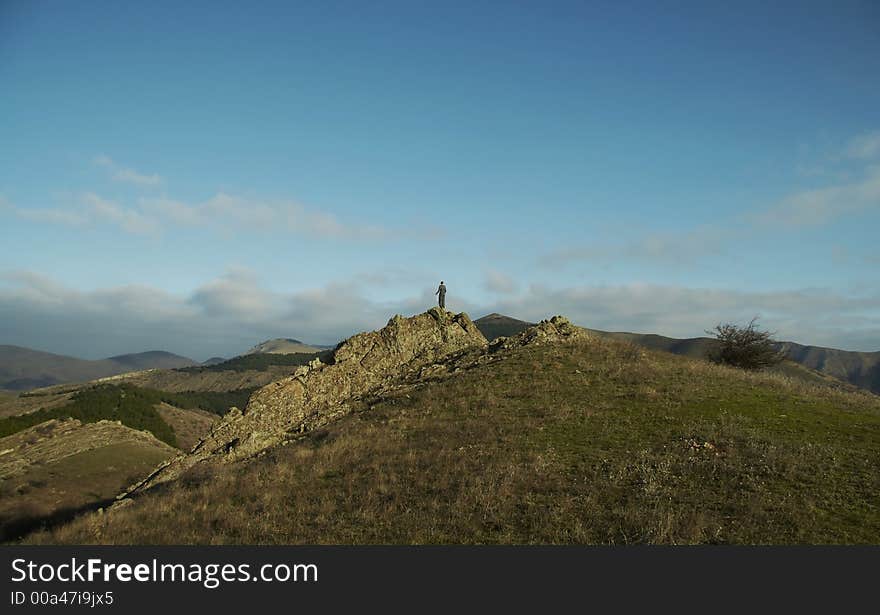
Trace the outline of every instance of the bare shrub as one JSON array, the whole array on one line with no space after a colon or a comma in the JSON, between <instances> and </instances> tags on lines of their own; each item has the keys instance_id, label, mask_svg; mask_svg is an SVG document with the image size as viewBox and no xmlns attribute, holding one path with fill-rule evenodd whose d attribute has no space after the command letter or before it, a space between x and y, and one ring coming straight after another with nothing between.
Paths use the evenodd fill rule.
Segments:
<instances>
[{"instance_id":1,"label":"bare shrub","mask_svg":"<svg viewBox=\"0 0 880 615\"><path fill-rule=\"evenodd\" d=\"M778 349L778 344L773 338L775 332L761 331L756 324L758 317L756 316L745 326L729 323L720 324L707 333L714 336L719 342L718 348L710 352L709 358L716 362L748 370L757 370L772 366L780 362L785 358L785 354Z\"/></svg>"}]
</instances>

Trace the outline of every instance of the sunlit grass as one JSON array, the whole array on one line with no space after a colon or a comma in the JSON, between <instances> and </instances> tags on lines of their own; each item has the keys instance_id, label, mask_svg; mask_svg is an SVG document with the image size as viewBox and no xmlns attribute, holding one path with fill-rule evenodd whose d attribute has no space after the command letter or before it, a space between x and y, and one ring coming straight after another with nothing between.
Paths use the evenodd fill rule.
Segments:
<instances>
[{"instance_id":1,"label":"sunlit grass","mask_svg":"<svg viewBox=\"0 0 880 615\"><path fill-rule=\"evenodd\" d=\"M596 338L579 344L524 348L502 361L379 400L332 425L247 463L198 467L175 484L157 489L111 515L85 517L54 531L31 536L32 542L205 543L880 543L880 396L848 392L772 374L754 374Z\"/></svg>"}]
</instances>

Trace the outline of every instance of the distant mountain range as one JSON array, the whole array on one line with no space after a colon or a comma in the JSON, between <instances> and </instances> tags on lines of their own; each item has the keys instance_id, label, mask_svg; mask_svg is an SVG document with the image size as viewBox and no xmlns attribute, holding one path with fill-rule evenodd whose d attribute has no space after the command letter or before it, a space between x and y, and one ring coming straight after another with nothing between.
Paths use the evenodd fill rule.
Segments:
<instances>
[{"instance_id":1,"label":"distant mountain range","mask_svg":"<svg viewBox=\"0 0 880 615\"><path fill-rule=\"evenodd\" d=\"M196 366L211 366L226 362L224 357L212 357L201 364L186 357L163 351L154 351L120 355L98 360L87 360L10 345L0 345L0 390L13 391L25 391L60 384L83 382L125 373L154 369L172 369ZM269 354L316 353L330 347L324 346L312 346L292 338L276 338L258 344L242 355Z\"/></svg>"},{"instance_id":2,"label":"distant mountain range","mask_svg":"<svg viewBox=\"0 0 880 615\"><path fill-rule=\"evenodd\" d=\"M61 383L86 381L129 372L155 368L174 368L198 365L191 359L163 351L152 351L134 354L121 355L99 360L87 360L10 345L0 345L0 389L19 391L32 389Z\"/></svg>"},{"instance_id":3,"label":"distant mountain range","mask_svg":"<svg viewBox=\"0 0 880 615\"><path fill-rule=\"evenodd\" d=\"M814 346L807 346L791 342L780 342L779 347L786 351L788 360L820 373L868 390L880 394L880 352L857 352ZM703 337L680 339L653 334L643 334L624 332L609 332L590 329L597 335L627 341L643 347L696 358L705 358L717 342L713 338ZM494 313L474 321L486 338L491 340L498 336L506 336L515 335L533 324L528 322Z\"/></svg>"},{"instance_id":4,"label":"distant mountain range","mask_svg":"<svg viewBox=\"0 0 880 615\"><path fill-rule=\"evenodd\" d=\"M805 366L846 381L859 387L880 394L880 352L856 352L813 346L807 346L791 342L781 342L780 347L785 350L789 358Z\"/></svg>"},{"instance_id":5,"label":"distant mountain range","mask_svg":"<svg viewBox=\"0 0 880 615\"><path fill-rule=\"evenodd\" d=\"M124 373L157 368L170 369L200 365L207 366L219 364L226 360L221 357L213 357L200 364L186 357L163 351L153 351L115 356L99 360L87 360L9 345L0 345L0 390L22 391L64 383L82 382ZM779 347L785 350L790 361L788 372L798 365L803 367L797 375L808 376L807 371L831 377L864 389L880 394L880 352L858 352L798 344L793 342L781 342ZM631 342L640 346L695 358L705 358L716 343L714 339L706 337L680 339L651 334L590 330L598 335ZM496 313L492 313L473 321L487 339L514 335L535 324ZM316 353L329 347L306 344L299 340L290 338L277 338L258 343L244 355L261 354Z\"/></svg>"}]
</instances>

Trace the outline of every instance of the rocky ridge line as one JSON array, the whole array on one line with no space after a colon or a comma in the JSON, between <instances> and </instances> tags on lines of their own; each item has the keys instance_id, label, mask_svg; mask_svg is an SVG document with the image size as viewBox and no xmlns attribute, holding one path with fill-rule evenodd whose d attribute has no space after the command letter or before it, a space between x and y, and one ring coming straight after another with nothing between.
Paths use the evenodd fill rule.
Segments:
<instances>
[{"instance_id":1,"label":"rocky ridge line","mask_svg":"<svg viewBox=\"0 0 880 615\"><path fill-rule=\"evenodd\" d=\"M292 375L265 386L254 393L243 411L234 408L187 454L181 455L160 466L145 480L131 487L120 499L177 477L189 468L203 461L232 462L252 457L351 412L354 402L434 379L447 377L464 369L500 360L512 349L528 345L572 341L591 337L588 333L559 315L544 321L515 336L496 338L490 345L465 312L455 315L437 307L407 319L396 314L381 330L358 334L339 344L327 365L316 359L306 366L299 367Z\"/></svg>"}]
</instances>

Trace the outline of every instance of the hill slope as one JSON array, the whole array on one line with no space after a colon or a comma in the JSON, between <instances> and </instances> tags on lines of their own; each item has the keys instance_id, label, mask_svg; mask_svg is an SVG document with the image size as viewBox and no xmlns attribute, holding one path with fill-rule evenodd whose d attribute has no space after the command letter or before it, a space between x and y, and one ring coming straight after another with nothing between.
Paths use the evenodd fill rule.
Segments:
<instances>
[{"instance_id":1,"label":"hill slope","mask_svg":"<svg viewBox=\"0 0 880 615\"><path fill-rule=\"evenodd\" d=\"M0 439L0 520L0 540L11 538L43 522L71 517L80 509L111 503L115 495L161 461L174 455L176 451L147 432L134 430L112 421L84 424L75 420L52 420Z\"/></svg>"},{"instance_id":2,"label":"hill slope","mask_svg":"<svg viewBox=\"0 0 880 615\"><path fill-rule=\"evenodd\" d=\"M507 337L518 334L535 324L496 313L492 313L474 321L474 323L487 340L493 340L498 337L503 336Z\"/></svg>"},{"instance_id":3,"label":"hill slope","mask_svg":"<svg viewBox=\"0 0 880 615\"><path fill-rule=\"evenodd\" d=\"M142 353L122 355L101 360L87 360L34 350L18 346L0 345L0 389L22 391L64 383L87 381L132 371L156 368L170 368L190 366L197 364L190 359L162 351L153 351Z\"/></svg>"},{"instance_id":4,"label":"hill slope","mask_svg":"<svg viewBox=\"0 0 880 615\"><path fill-rule=\"evenodd\" d=\"M805 346L792 342L779 342L778 347L786 352L787 359L806 368L875 393L880 393L880 352L867 353L812 346ZM679 339L652 334L640 334L592 330L595 334L629 342L648 348L665 351L694 358L705 358L717 344L716 340L706 337ZM792 367L783 365L781 369L791 371ZM801 372L806 377L811 377L807 372Z\"/></svg>"},{"instance_id":5,"label":"hill slope","mask_svg":"<svg viewBox=\"0 0 880 615\"><path fill-rule=\"evenodd\" d=\"M821 381L823 375L880 394L880 352L859 352L812 346L806 346L792 342L780 342L779 347L786 351L788 361L807 369L799 369L791 363L781 365L776 371L809 380ZM717 343L713 338L703 337L679 339L655 334L644 334L624 332L611 332L587 329L595 335L633 343L649 349L660 350L694 358L706 358ZM491 340L498 336L516 335L533 323L494 313L473 321L486 337Z\"/></svg>"},{"instance_id":6,"label":"hill slope","mask_svg":"<svg viewBox=\"0 0 880 615\"><path fill-rule=\"evenodd\" d=\"M191 359L165 351L148 351L140 353L120 355L108 358L107 360L126 367L130 371L139 371L147 369L172 369L197 365L197 363Z\"/></svg>"},{"instance_id":7,"label":"hill slope","mask_svg":"<svg viewBox=\"0 0 880 615\"><path fill-rule=\"evenodd\" d=\"M281 354L304 353L310 353L319 352L322 348L308 345L298 340L289 338L279 338L269 340L259 343L245 353L245 355L260 353L274 353Z\"/></svg>"},{"instance_id":8,"label":"hill slope","mask_svg":"<svg viewBox=\"0 0 880 615\"><path fill-rule=\"evenodd\" d=\"M231 430L226 444L238 445L235 420L216 427L210 463L191 464L160 489L144 490L130 506L31 537L30 542L189 543L879 543L880 534L880 398L805 384L779 375L751 374L594 335L553 336L546 327L528 330L507 344L466 347L412 372L412 377L348 400L346 412L327 415L324 424L286 419L274 413L297 407L282 391L296 389L294 381L271 385L253 395L240 433L290 422L284 446L269 446L258 456L230 456L224 450L222 432Z\"/></svg>"},{"instance_id":9,"label":"hill slope","mask_svg":"<svg viewBox=\"0 0 880 615\"><path fill-rule=\"evenodd\" d=\"M789 358L805 366L880 394L880 352L856 352L813 346L806 346L792 342L784 342L779 345L785 350Z\"/></svg>"}]
</instances>

